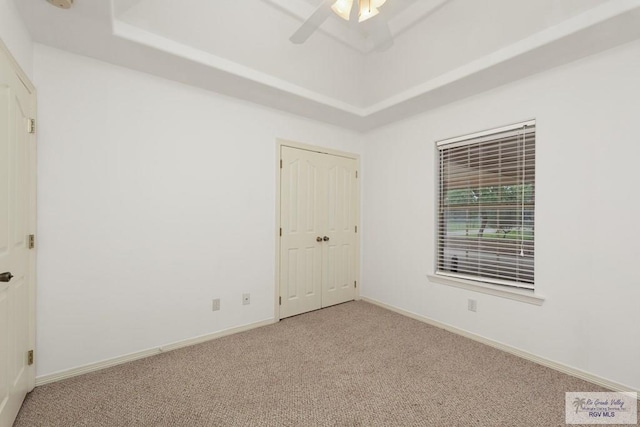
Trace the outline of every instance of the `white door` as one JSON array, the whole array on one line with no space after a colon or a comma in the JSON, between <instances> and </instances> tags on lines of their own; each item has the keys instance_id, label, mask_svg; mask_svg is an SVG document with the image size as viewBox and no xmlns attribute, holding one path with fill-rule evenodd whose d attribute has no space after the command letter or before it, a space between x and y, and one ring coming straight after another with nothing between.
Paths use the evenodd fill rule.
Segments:
<instances>
[{"instance_id":1,"label":"white door","mask_svg":"<svg viewBox=\"0 0 640 427\"><path fill-rule=\"evenodd\" d=\"M35 370L28 357L29 350L33 349L34 327L33 257L29 248L29 234L33 232L33 194L31 190L35 171L31 166L35 149L35 141L28 128L29 120L34 110L33 93L24 84L0 41L0 427L11 426L26 394L34 387Z\"/></svg>"},{"instance_id":2,"label":"white door","mask_svg":"<svg viewBox=\"0 0 640 427\"><path fill-rule=\"evenodd\" d=\"M281 190L281 204L280 299L280 317L286 317L321 308L322 300L321 277L324 221L321 217L322 213L321 203L324 199L322 181L325 174L324 157L318 153L286 147L282 147Z\"/></svg>"},{"instance_id":3,"label":"white door","mask_svg":"<svg viewBox=\"0 0 640 427\"><path fill-rule=\"evenodd\" d=\"M356 160L307 150L281 146L281 187L280 222L281 226L280 257L280 318L287 317L355 299L356 251Z\"/></svg>"},{"instance_id":4,"label":"white door","mask_svg":"<svg viewBox=\"0 0 640 427\"><path fill-rule=\"evenodd\" d=\"M324 220L323 247L322 289L322 306L325 307L355 299L356 227L356 161L350 158L328 155L324 155L327 167L326 172L327 176L323 183L325 187L325 202L322 206Z\"/></svg>"}]
</instances>

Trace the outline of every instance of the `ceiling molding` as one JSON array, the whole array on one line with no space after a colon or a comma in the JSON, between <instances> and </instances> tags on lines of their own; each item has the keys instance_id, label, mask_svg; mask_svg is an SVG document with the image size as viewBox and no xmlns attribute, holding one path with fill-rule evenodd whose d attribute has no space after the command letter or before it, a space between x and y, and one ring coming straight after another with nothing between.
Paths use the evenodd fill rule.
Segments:
<instances>
[{"instance_id":1,"label":"ceiling molding","mask_svg":"<svg viewBox=\"0 0 640 427\"><path fill-rule=\"evenodd\" d=\"M640 38L640 2L633 0L618 0L579 15L557 26L541 32L407 91L365 109L364 118L360 124L360 131L377 128L406 118L421 112L428 111L496 88L604 51Z\"/></svg>"},{"instance_id":2,"label":"ceiling molding","mask_svg":"<svg viewBox=\"0 0 640 427\"><path fill-rule=\"evenodd\" d=\"M119 20L116 11L134 5L139 0L119 0L119 9L112 2L79 2L71 11L61 11L35 0L17 3L35 41L118 65L246 101L360 132L365 132L550 69L640 38L640 0L615 0L604 3L487 55L371 105L356 105L309 89L247 66L142 29ZM416 18L397 13L389 24L396 31L405 31L417 22ZM418 0L428 15L448 0ZM304 5L303 0L286 0L294 4ZM260 0L272 3L277 0Z\"/></svg>"},{"instance_id":3,"label":"ceiling molding","mask_svg":"<svg viewBox=\"0 0 640 427\"><path fill-rule=\"evenodd\" d=\"M631 25L640 21L640 3L636 0L619 0L597 7L481 58L371 106L361 108L320 94L233 62L145 31L125 23L114 21L114 35L121 38L188 60L246 80L269 92L278 91L279 108L303 115L305 111L312 113L308 117L363 132L482 92L496 87L604 50L640 37L640 25ZM272 106L271 96L255 96L267 105ZM293 103L291 108L282 108L289 102ZM598 43L585 42L598 39ZM323 106L321 116L319 106Z\"/></svg>"},{"instance_id":4,"label":"ceiling molding","mask_svg":"<svg viewBox=\"0 0 640 427\"><path fill-rule=\"evenodd\" d=\"M362 115L363 109L333 98L318 93L273 76L213 54L141 29L130 24L115 20L113 24L113 32L114 36L176 56L238 77L267 87L321 104L334 109L357 115Z\"/></svg>"},{"instance_id":5,"label":"ceiling molding","mask_svg":"<svg viewBox=\"0 0 640 427\"><path fill-rule=\"evenodd\" d=\"M364 109L362 115L367 116L375 114L424 94L431 92L501 64L508 63L518 58L523 58L532 53L544 52L548 55L553 54L551 48L557 50L567 63L577 59L635 39L640 37L640 20L628 22L630 17L640 16L640 4L636 1L618 1L605 4L569 19L556 26L544 30L460 67ZM559 42L572 37L580 40L599 40L599 45L592 43L575 43L569 48ZM551 68L550 64L542 58L536 58L540 61L539 65L531 64L532 68ZM616 25L620 25L620 29L615 32Z\"/></svg>"}]
</instances>

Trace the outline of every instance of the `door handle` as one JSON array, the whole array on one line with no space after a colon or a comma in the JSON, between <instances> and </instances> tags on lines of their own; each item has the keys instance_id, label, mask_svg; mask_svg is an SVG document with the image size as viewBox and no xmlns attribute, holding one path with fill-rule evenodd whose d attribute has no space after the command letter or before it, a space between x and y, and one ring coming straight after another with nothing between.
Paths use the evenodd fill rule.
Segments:
<instances>
[{"instance_id":1,"label":"door handle","mask_svg":"<svg viewBox=\"0 0 640 427\"><path fill-rule=\"evenodd\" d=\"M12 272L6 272L1 274L0 275L0 282L9 282L14 276L10 273Z\"/></svg>"},{"instance_id":2,"label":"door handle","mask_svg":"<svg viewBox=\"0 0 640 427\"><path fill-rule=\"evenodd\" d=\"M322 242L323 240L323 238L319 236L316 238L317 243L318 242Z\"/></svg>"},{"instance_id":3,"label":"door handle","mask_svg":"<svg viewBox=\"0 0 640 427\"><path fill-rule=\"evenodd\" d=\"M324 236L322 240L325 241L325 242L330 240L331 239L327 236Z\"/></svg>"}]
</instances>

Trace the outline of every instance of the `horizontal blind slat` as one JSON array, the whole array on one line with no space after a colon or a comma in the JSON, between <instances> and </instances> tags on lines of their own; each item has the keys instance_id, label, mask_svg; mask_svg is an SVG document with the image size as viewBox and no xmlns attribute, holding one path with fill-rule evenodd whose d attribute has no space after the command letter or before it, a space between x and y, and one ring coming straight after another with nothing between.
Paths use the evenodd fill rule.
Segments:
<instances>
[{"instance_id":1,"label":"horizontal blind slat","mask_svg":"<svg viewBox=\"0 0 640 427\"><path fill-rule=\"evenodd\" d=\"M437 269L445 273L453 271L479 279L499 280L502 284L525 283L527 287L533 287L534 273L535 156L535 121L531 121L526 128L509 126L497 133L481 132L477 138L456 138L450 143L438 143L440 167L440 178L438 200L437 238L438 242Z\"/></svg>"}]
</instances>

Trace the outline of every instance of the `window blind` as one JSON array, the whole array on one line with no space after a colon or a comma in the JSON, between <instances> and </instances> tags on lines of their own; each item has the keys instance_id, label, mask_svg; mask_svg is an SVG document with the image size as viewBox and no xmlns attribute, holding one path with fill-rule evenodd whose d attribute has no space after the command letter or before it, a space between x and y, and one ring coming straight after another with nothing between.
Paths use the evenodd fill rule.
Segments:
<instances>
[{"instance_id":1,"label":"window blind","mask_svg":"<svg viewBox=\"0 0 640 427\"><path fill-rule=\"evenodd\" d=\"M509 286L534 289L535 163L535 121L529 121L494 130L438 142L439 158L438 223L437 248L437 274L445 275Z\"/></svg>"}]
</instances>

